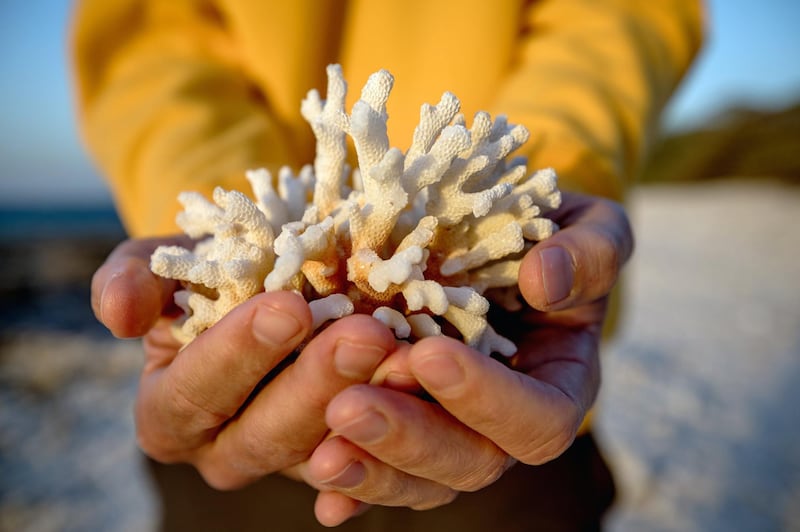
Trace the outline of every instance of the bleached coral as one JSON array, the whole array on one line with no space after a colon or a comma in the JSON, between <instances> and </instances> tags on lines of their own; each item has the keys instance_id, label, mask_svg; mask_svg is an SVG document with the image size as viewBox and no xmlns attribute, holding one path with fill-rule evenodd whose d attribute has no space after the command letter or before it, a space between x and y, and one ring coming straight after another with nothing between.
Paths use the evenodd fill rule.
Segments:
<instances>
[{"instance_id":1,"label":"bleached coral","mask_svg":"<svg viewBox=\"0 0 800 532\"><path fill-rule=\"evenodd\" d=\"M421 337L440 334L448 321L468 344L485 353L514 354L515 344L496 333L486 319L489 306L487 291L501 293L499 300L509 307L515 304L517 273L522 254L531 243L548 237L557 227L542 214L560 205L555 173L549 168L528 176L524 159L507 157L528 139L527 129L479 111L468 129L456 97L446 92L437 105L423 105L410 148L405 153L389 146L386 105L394 80L386 70L371 75L348 116L344 108L346 85L339 65L328 66L327 100L312 89L300 108L318 140L314 165L304 167L296 177L288 167L280 170L275 188L271 174L265 169L247 172L256 202L239 192L216 189L211 203L196 193L182 193L179 198L185 209L178 218L180 227L193 238L208 237L191 250L162 246L152 256L151 269L159 275L184 281L186 289L175 295L186 316L175 333L181 341L188 342L234 307L262 290L296 289L311 302L315 325L355 312L369 313L392 328L398 337ZM359 167L351 172L347 163L347 136L354 146Z\"/></svg>"}]
</instances>

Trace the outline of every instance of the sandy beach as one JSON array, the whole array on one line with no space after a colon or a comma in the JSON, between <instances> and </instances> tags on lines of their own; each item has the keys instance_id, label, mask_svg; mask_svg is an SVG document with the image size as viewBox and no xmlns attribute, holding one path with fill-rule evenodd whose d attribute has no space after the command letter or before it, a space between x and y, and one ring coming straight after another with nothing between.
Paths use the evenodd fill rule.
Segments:
<instances>
[{"instance_id":1,"label":"sandy beach","mask_svg":"<svg viewBox=\"0 0 800 532\"><path fill-rule=\"evenodd\" d=\"M622 497L608 523L608 530L784 531L800 529L800 328L800 189L753 182L722 181L703 185L661 186L639 189L633 197L631 212L638 238L636 255L627 273L629 305L623 330L604 357L604 381L598 411L598 431L621 485Z\"/></svg>"},{"instance_id":2,"label":"sandy beach","mask_svg":"<svg viewBox=\"0 0 800 532\"><path fill-rule=\"evenodd\" d=\"M604 381L596 416L597 435L614 468L620 489L619 500L606 525L610 531L800 531L800 339L800 188L760 181L729 180L689 185L652 185L635 189L629 207L637 238L637 253L625 273L626 309L618 336L607 346L603 360ZM139 342L114 340L93 321L88 306L88 277L117 237L113 234L92 242L26 240L4 241L0 347L0 531L154 530L159 509L135 444L131 410L141 358Z\"/></svg>"}]
</instances>

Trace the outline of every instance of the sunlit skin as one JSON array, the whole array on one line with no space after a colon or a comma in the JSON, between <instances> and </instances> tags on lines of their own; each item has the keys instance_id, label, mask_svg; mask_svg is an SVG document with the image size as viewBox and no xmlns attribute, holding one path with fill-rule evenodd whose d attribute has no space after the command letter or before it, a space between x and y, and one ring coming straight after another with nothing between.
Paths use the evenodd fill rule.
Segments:
<instances>
[{"instance_id":1,"label":"sunlit skin","mask_svg":"<svg viewBox=\"0 0 800 532\"><path fill-rule=\"evenodd\" d=\"M529 307L514 318L518 323L511 335L520 350L506 364L484 355L449 337L430 337L411 345L396 340L389 329L369 315L355 315L340 319L307 341L312 317L303 298L291 292L262 293L238 307L180 351L168 327L176 312L170 301L177 284L154 276L148 269L149 255L166 239L130 240L120 245L94 275L91 302L97 316L117 337L144 337L145 358L135 410L138 442L144 452L160 462L191 462L213 488L236 489L276 471L305 482L319 491L314 511L322 525L336 526L374 504L427 509L451 502L460 491L474 491L495 482L513 463L540 464L555 458L568 448L599 389L599 344L607 297L632 251L633 239L626 215L616 202L565 193L563 206L552 216L563 229L528 252L519 271L519 289ZM264 384L261 380L299 347L299 356Z\"/></svg>"}]
</instances>

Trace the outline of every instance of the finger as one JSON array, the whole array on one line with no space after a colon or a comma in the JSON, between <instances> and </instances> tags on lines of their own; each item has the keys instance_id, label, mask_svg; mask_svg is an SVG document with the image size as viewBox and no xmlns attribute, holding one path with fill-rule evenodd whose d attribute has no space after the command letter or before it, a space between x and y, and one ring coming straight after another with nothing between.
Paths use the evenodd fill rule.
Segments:
<instances>
[{"instance_id":1,"label":"finger","mask_svg":"<svg viewBox=\"0 0 800 532\"><path fill-rule=\"evenodd\" d=\"M372 386L354 386L345 390L331 401L326 416L328 424L333 432L342 436L382 462L409 475L426 479L459 491L473 491L494 482L510 465L508 455L486 438L460 423L439 406L410 395ZM372 493L380 491L386 482L401 482L398 478L387 472L375 470L357 491L347 491L348 495L370 502L387 504L369 497ZM412 493L397 492L391 496L399 498L396 504L409 505L407 498L419 496L419 485L409 485Z\"/></svg>"},{"instance_id":2,"label":"finger","mask_svg":"<svg viewBox=\"0 0 800 532\"><path fill-rule=\"evenodd\" d=\"M593 301L608 294L614 285L621 269L631 255L633 248L633 236L627 216L620 205L608 200L576 195L565 195L567 200L559 221L564 227L544 241L536 245L523 259L519 273L519 285L521 293L529 304L537 309L546 311L566 308Z\"/></svg>"},{"instance_id":3,"label":"finger","mask_svg":"<svg viewBox=\"0 0 800 532\"><path fill-rule=\"evenodd\" d=\"M310 330L311 316L307 305L301 297L290 292L274 292L258 295L235 309L185 347L172 361L156 352L147 363L137 404L137 414L141 445L148 454L162 461L184 458L184 453L197 448L211 439L218 428L236 414L263 377L295 348Z\"/></svg>"},{"instance_id":4,"label":"finger","mask_svg":"<svg viewBox=\"0 0 800 532\"><path fill-rule=\"evenodd\" d=\"M368 382L383 359L395 347L395 339L391 331L379 321L367 315L354 315L336 321L308 343L295 362L284 370L260 392L240 415L229 423L218 436L208 454L204 470L205 478L218 487L227 488L238 487L265 475L305 460L324 437L328 430L325 420L325 410L329 402L337 393L353 384Z\"/></svg>"},{"instance_id":5,"label":"finger","mask_svg":"<svg viewBox=\"0 0 800 532\"><path fill-rule=\"evenodd\" d=\"M351 518L362 514L368 510L371 506L370 504L357 500L335 491L320 491L317 496L315 503L314 510L316 518L323 526L332 527L338 526Z\"/></svg>"},{"instance_id":6,"label":"finger","mask_svg":"<svg viewBox=\"0 0 800 532\"><path fill-rule=\"evenodd\" d=\"M143 338L143 345L145 353L145 363L142 371L145 375L151 373L160 368L168 366L176 357L182 347L182 343L178 341L173 333L172 328L175 320L161 317Z\"/></svg>"},{"instance_id":7,"label":"finger","mask_svg":"<svg viewBox=\"0 0 800 532\"><path fill-rule=\"evenodd\" d=\"M309 460L304 469L304 477L311 485L323 490L333 490L352 499L385 506L400 506L420 510L430 509L453 501L459 492L433 481L408 474L382 462L341 436L336 436L321 443Z\"/></svg>"},{"instance_id":8,"label":"finger","mask_svg":"<svg viewBox=\"0 0 800 532\"><path fill-rule=\"evenodd\" d=\"M409 356L411 370L426 390L452 415L466 425L495 443L512 457L529 464L540 464L553 459L569 447L588 408L587 398L593 397L599 384L598 370L589 355L553 360L538 369L542 374L551 373L559 378L552 383L508 368L494 359L484 356L454 339L443 337L430 337L414 345Z\"/></svg>"},{"instance_id":9,"label":"finger","mask_svg":"<svg viewBox=\"0 0 800 532\"><path fill-rule=\"evenodd\" d=\"M143 336L161 315L162 309L172 303L172 295L176 285L174 281L162 279L151 272L149 266L150 256L159 245L180 242L186 244L185 239L151 239L147 240L128 240L119 245L94 274L91 285L91 304L96 317L116 336L125 338Z\"/></svg>"},{"instance_id":10,"label":"finger","mask_svg":"<svg viewBox=\"0 0 800 532\"><path fill-rule=\"evenodd\" d=\"M408 355L411 346L406 342L398 342L396 349L385 359L375 371L370 381L370 384L376 385L410 394L420 394L424 391L409 370L408 363Z\"/></svg>"},{"instance_id":11,"label":"finger","mask_svg":"<svg viewBox=\"0 0 800 532\"><path fill-rule=\"evenodd\" d=\"M576 327L566 327L552 326L534 327L519 339L520 350L510 360L510 365L514 370L551 385L560 390L584 411L588 411L596 398L600 383L599 343L602 331L599 320L589 324L582 324ZM599 300L595 303L574 310L577 314L600 315L601 310L590 310L586 307L604 307L604 300Z\"/></svg>"}]
</instances>

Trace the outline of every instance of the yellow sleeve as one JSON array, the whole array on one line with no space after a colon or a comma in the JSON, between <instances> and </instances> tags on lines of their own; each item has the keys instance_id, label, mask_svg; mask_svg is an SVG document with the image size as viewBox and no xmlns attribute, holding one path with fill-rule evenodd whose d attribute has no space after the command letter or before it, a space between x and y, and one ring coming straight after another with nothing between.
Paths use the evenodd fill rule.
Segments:
<instances>
[{"instance_id":1,"label":"yellow sleeve","mask_svg":"<svg viewBox=\"0 0 800 532\"><path fill-rule=\"evenodd\" d=\"M82 136L109 182L123 221L132 236L158 235L178 232L174 219L180 207L175 198L180 191L194 189L208 196L216 185L248 191L242 171L262 165L273 170L292 161L280 123L270 113L267 98L246 80L237 53L236 44L225 30L223 18L205 3L187 1L85 0L77 4L71 32L78 114Z\"/></svg>"},{"instance_id":2,"label":"yellow sleeve","mask_svg":"<svg viewBox=\"0 0 800 532\"><path fill-rule=\"evenodd\" d=\"M697 0L544 0L532 3L526 14L526 27L517 63L493 104L493 112L507 114L512 122L525 124L532 132L527 154L530 168L553 166L558 170L563 188L620 199L634 178L658 123L660 113L700 48L704 22L702 4Z\"/></svg>"}]
</instances>

